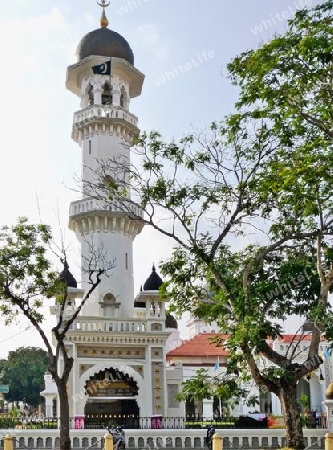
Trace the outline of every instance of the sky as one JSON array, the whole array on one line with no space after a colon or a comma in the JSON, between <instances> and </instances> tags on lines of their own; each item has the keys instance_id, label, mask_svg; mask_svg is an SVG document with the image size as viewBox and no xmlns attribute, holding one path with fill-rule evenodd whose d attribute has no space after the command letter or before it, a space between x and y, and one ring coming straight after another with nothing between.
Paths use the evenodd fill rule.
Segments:
<instances>
[{"instance_id":1,"label":"sky","mask_svg":"<svg viewBox=\"0 0 333 450\"><path fill-rule=\"evenodd\" d=\"M57 239L62 235L69 254L74 260L78 250L75 235L67 229L69 204L77 198L75 177L80 175L80 148L71 138L73 112L79 109L79 99L65 88L66 67L76 62L75 50L81 38L87 33L99 27L101 9L94 0L17 0L2 3L0 18L0 35L2 63L0 79L2 107L0 112L2 137L0 175L1 208L0 213L0 226L14 224L18 217L27 216L30 221L50 224ZM142 95L131 102L130 110L138 117L140 130L159 130L166 139L178 139L194 127L202 129L232 111L238 93L227 77L226 66L233 57L268 40L276 33L282 32L296 11L304 6L315 6L320 0L112 0L107 12L110 28L125 36L135 54L135 66L146 75ZM149 275L153 262L158 268L158 263L171 253L173 243L146 227L134 242L134 276L136 293ZM8 352L24 345L42 345L24 321L7 328L0 320L0 358L7 357ZM75 263L70 268L75 275L80 272Z\"/></svg>"}]
</instances>

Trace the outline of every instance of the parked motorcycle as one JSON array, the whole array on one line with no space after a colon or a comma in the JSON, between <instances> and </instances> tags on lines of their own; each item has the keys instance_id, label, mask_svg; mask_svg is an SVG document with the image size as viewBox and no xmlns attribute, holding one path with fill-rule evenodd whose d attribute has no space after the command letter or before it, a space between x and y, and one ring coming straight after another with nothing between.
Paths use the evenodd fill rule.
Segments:
<instances>
[{"instance_id":1,"label":"parked motorcycle","mask_svg":"<svg viewBox=\"0 0 333 450\"><path fill-rule=\"evenodd\" d=\"M123 429L119 426L115 427L117 428L107 428L108 432L113 436L113 446L114 450L124 450L125 448L125 438Z\"/></svg>"},{"instance_id":2,"label":"parked motorcycle","mask_svg":"<svg viewBox=\"0 0 333 450\"><path fill-rule=\"evenodd\" d=\"M207 432L206 440L206 444L209 449L210 450L212 450L212 446L213 442L212 440L214 435L216 431L214 426L212 425L208 427Z\"/></svg>"}]
</instances>

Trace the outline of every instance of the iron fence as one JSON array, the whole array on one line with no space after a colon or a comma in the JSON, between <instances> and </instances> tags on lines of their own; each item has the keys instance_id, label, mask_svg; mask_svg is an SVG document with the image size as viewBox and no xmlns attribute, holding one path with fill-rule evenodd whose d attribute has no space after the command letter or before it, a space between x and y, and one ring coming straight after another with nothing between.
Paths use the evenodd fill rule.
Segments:
<instances>
[{"instance_id":1,"label":"iron fence","mask_svg":"<svg viewBox=\"0 0 333 450\"><path fill-rule=\"evenodd\" d=\"M103 414L96 416L78 416L70 418L70 429L104 429L108 427L112 427L121 426L126 429L201 429L206 428L210 425L214 425L216 429L250 428L248 429L261 428L268 428L267 420L259 421L247 418L226 417L221 419L216 420L211 417L198 416L176 417L163 417L160 415L156 415L149 417L144 417L132 415L112 415ZM0 429L59 429L60 419L56 417L48 418L29 418L13 419L9 417L0 417Z\"/></svg>"}]
</instances>

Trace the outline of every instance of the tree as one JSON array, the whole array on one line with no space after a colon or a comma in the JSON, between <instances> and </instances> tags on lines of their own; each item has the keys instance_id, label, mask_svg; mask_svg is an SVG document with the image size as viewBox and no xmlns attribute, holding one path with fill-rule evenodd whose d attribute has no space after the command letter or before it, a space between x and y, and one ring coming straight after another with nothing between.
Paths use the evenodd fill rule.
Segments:
<instances>
[{"instance_id":1,"label":"tree","mask_svg":"<svg viewBox=\"0 0 333 450\"><path fill-rule=\"evenodd\" d=\"M257 49L244 52L229 64L228 68L232 82L240 89L239 99L237 105L241 118L244 114L257 120L263 120L270 126L270 134L276 135L279 139L283 150L296 147L301 148L308 155L312 149L317 154L318 149L325 150L329 147L333 137L332 124L333 63L332 32L332 14L333 4L332 0L327 0L310 10L304 9L297 12L294 19L288 22L288 29L283 35L274 37L270 42L263 44Z\"/></svg>"},{"instance_id":2,"label":"tree","mask_svg":"<svg viewBox=\"0 0 333 450\"><path fill-rule=\"evenodd\" d=\"M0 382L2 383L3 370L4 370L7 360L5 359L0 359Z\"/></svg>"},{"instance_id":3,"label":"tree","mask_svg":"<svg viewBox=\"0 0 333 450\"><path fill-rule=\"evenodd\" d=\"M326 1L310 10L300 10L289 24L288 30L281 36L277 36L268 43L261 45L258 49L245 52L231 62L228 67L233 82L240 90L239 100L237 106L239 113L234 119L233 126L239 127L245 118L251 118L269 128L270 136L280 143L280 150L271 165L267 183L270 187L270 192L263 188L263 200L269 204L272 198L279 201L279 205L285 214L303 215L303 223L307 223L311 230L318 226L316 263L320 285L318 297L318 308L311 311L315 327L309 355L313 358L317 355L319 331L323 331L327 339L332 339L331 329L320 321L328 304L328 293L332 285L332 243L324 238L320 231L323 225L328 223L332 209L331 194L328 181L331 175L332 159L332 113L333 73L332 18L333 1ZM276 232L285 226L285 222L281 221ZM287 417L289 421L296 420L295 415ZM305 170L312 167L312 175ZM298 444L301 445L301 437L299 432Z\"/></svg>"},{"instance_id":4,"label":"tree","mask_svg":"<svg viewBox=\"0 0 333 450\"><path fill-rule=\"evenodd\" d=\"M297 183L291 170L285 187L283 175L276 177L280 184L275 188L275 175L290 169L286 161L279 161L280 141L264 126L251 128L252 122L248 120L243 128L231 127L232 117L224 122L211 125L210 136L201 134L187 136L178 143L165 143L157 132L141 136L136 149L136 158L141 158L141 164L117 159L101 161L98 184L86 184L86 194L98 198L105 197L105 190L109 191L109 200L133 215L137 210L133 206L143 209L145 217L136 216L176 242L172 258L162 264L162 271L169 279L161 293L171 299L173 308L179 312L190 311L207 321L218 321L221 334L230 336L219 341L229 350L228 372L244 376L249 373L258 386L276 394L280 399L285 416L288 447L304 448L301 422L296 397L296 385L300 379L320 366L319 345L321 334L330 332L332 317L327 298L333 277L331 262L332 235L331 200L327 194L333 181L328 164L315 195L309 195L313 188L308 185L313 178L313 158L304 158L295 151L295 161L299 167ZM276 339L282 332L281 321L292 314L307 316L314 324L306 360L299 362L299 344L304 342L304 335L299 335L284 355L273 351L267 339ZM322 161L330 158L323 153L320 157ZM270 360L270 365L264 365L263 360ZM132 194L131 200L127 194L131 188Z\"/></svg>"},{"instance_id":5,"label":"tree","mask_svg":"<svg viewBox=\"0 0 333 450\"><path fill-rule=\"evenodd\" d=\"M44 375L49 363L47 352L40 348L32 347L21 347L16 350L9 352L8 358L4 367L2 378L2 383L9 385L9 393L5 395L6 401L23 401L23 400L31 406L36 406L40 404L42 400L40 394L44 387Z\"/></svg>"},{"instance_id":6,"label":"tree","mask_svg":"<svg viewBox=\"0 0 333 450\"><path fill-rule=\"evenodd\" d=\"M29 224L26 218L21 218L16 225L9 227L2 227L0 236L0 312L4 317L6 325L19 317L24 317L29 321L41 338L46 348L48 356L48 369L57 387L60 405L60 450L70 450L71 443L69 433L69 425L70 421L69 412L68 395L66 387L73 364L73 358L68 355L65 344L66 334L93 292L99 284L103 275L107 275L112 268L114 263L106 260L103 249L96 249L92 248L88 259L84 258L82 271L87 273L89 282L84 296L69 308L67 304L68 287L57 271L53 269L51 260L52 238L50 227L42 224L38 225ZM51 331L55 349L43 328L44 315L43 306L47 304L47 299L55 299L57 311L57 322ZM61 251L57 258L65 265L65 272L68 268L65 251Z\"/></svg>"},{"instance_id":7,"label":"tree","mask_svg":"<svg viewBox=\"0 0 333 450\"><path fill-rule=\"evenodd\" d=\"M221 334L229 335L228 339L218 339L229 351L228 371L239 375L249 373L260 388L276 394L279 398L285 415L287 446L297 449L304 449L301 420L296 399L296 386L300 379L320 366L319 345L321 336L332 339L332 313L328 298L333 279L332 205L331 188L333 180L332 165L332 46L332 0L312 9L298 11L284 35L275 37L269 42L234 59L228 66L232 80L240 89L238 111L205 132L195 132L177 142L165 143L158 132L144 133L136 144L134 164L122 158L100 161L100 167L96 174L97 183L85 184L86 194L99 198L109 194L109 200L135 216L135 205L143 210L145 218L136 217L172 239L175 244L172 258L162 264L162 273L169 278L161 293L170 297L174 308L180 312L190 310L199 317L218 322ZM307 317L313 326L305 360L300 360L299 344L305 345L305 334L295 329L295 339L284 355L274 351L269 343L282 333L281 322L292 314Z\"/></svg>"},{"instance_id":8,"label":"tree","mask_svg":"<svg viewBox=\"0 0 333 450\"><path fill-rule=\"evenodd\" d=\"M5 368L6 360L4 359L0 359L0 383L2 383L2 377L4 366ZM0 413L3 412L4 404L3 399L1 399L0 402Z\"/></svg>"},{"instance_id":9,"label":"tree","mask_svg":"<svg viewBox=\"0 0 333 450\"><path fill-rule=\"evenodd\" d=\"M229 416L229 407L232 403L233 406L245 400L248 405L254 406L255 402L254 398L248 396L248 391L242 387L239 379L231 374L217 375L213 376L209 374L209 370L205 369L199 369L196 374L196 375L182 383L182 390L175 396L178 401L190 400L189 401L209 399L216 397L218 398L223 406L219 413L224 416Z\"/></svg>"}]
</instances>

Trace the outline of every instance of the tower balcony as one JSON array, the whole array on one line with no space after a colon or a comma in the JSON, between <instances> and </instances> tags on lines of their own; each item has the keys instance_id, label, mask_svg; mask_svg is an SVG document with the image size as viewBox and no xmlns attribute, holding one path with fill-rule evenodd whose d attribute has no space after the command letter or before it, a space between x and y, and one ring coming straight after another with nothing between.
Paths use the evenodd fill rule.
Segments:
<instances>
[{"instance_id":1,"label":"tower balcony","mask_svg":"<svg viewBox=\"0 0 333 450\"><path fill-rule=\"evenodd\" d=\"M82 235L94 232L119 232L131 237L133 239L141 232L144 225L143 218L143 213L142 209L134 205L123 203L113 202L111 203L106 201L86 198L71 203L69 217L69 228L74 231Z\"/></svg>"},{"instance_id":2,"label":"tower balcony","mask_svg":"<svg viewBox=\"0 0 333 450\"><path fill-rule=\"evenodd\" d=\"M70 209L69 214L71 218L80 215L88 213L96 212L108 212L119 213L128 215L132 215L137 220L143 219L143 213L142 209L134 205L124 203L116 202L109 202L105 200L99 200L86 198L79 200L75 201L70 204Z\"/></svg>"},{"instance_id":3,"label":"tower balcony","mask_svg":"<svg viewBox=\"0 0 333 450\"><path fill-rule=\"evenodd\" d=\"M134 318L126 320L122 319L106 318L103 319L95 317L78 317L72 326L70 330L71 333L76 332L91 333L93 334L97 332L106 333L112 332L118 334L148 334L153 332L158 333L165 331L164 325L165 321L165 317L161 318L151 318L151 320L139 319Z\"/></svg>"},{"instance_id":4,"label":"tower balcony","mask_svg":"<svg viewBox=\"0 0 333 450\"><path fill-rule=\"evenodd\" d=\"M170 335L170 331L165 329L165 317L146 319L139 319L135 318L131 319L100 318L94 317L78 317L66 334L66 340L78 343L104 344L113 344L117 347L126 344L138 344L145 345L151 343L159 343ZM103 357L102 349L97 347L95 352L95 356ZM142 351L137 352L143 357ZM88 354L82 356L89 356Z\"/></svg>"},{"instance_id":5,"label":"tower balcony","mask_svg":"<svg viewBox=\"0 0 333 450\"><path fill-rule=\"evenodd\" d=\"M74 119L72 131L72 139L81 145L82 141L88 136L101 135L116 135L127 141L129 145L133 145L133 139L139 136L138 121L136 116L121 108L116 106L104 105L91 105L74 113Z\"/></svg>"},{"instance_id":6,"label":"tower balcony","mask_svg":"<svg viewBox=\"0 0 333 450\"><path fill-rule=\"evenodd\" d=\"M134 115L124 110L119 107L115 107L108 105L92 105L85 108L74 113L74 126L81 127L86 125L97 120L105 121L110 120L112 121L121 120L125 121L130 124L134 127L137 127L138 123L138 118Z\"/></svg>"}]
</instances>

